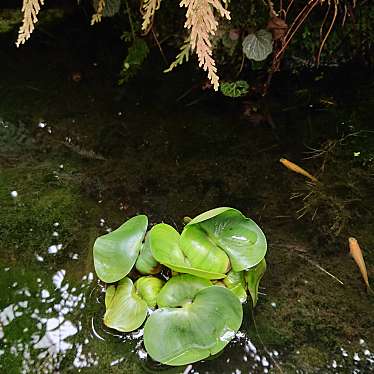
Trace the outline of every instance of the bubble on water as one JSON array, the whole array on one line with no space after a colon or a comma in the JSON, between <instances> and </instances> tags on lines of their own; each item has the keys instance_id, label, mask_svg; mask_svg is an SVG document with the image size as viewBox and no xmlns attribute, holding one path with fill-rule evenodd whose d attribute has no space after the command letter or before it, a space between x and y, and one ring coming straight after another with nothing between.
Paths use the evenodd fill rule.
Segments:
<instances>
[{"instance_id":1,"label":"bubble on water","mask_svg":"<svg viewBox=\"0 0 374 374\"><path fill-rule=\"evenodd\" d=\"M48 253L51 254L55 254L60 250L61 250L63 246L61 243L56 245L51 245L48 249Z\"/></svg>"},{"instance_id":2,"label":"bubble on water","mask_svg":"<svg viewBox=\"0 0 374 374\"><path fill-rule=\"evenodd\" d=\"M364 355L366 356L370 356L371 352L367 349L364 350Z\"/></svg>"},{"instance_id":3,"label":"bubble on water","mask_svg":"<svg viewBox=\"0 0 374 374\"><path fill-rule=\"evenodd\" d=\"M59 235L60 234L56 231L55 230L52 234L53 237L58 237Z\"/></svg>"},{"instance_id":4,"label":"bubble on water","mask_svg":"<svg viewBox=\"0 0 374 374\"><path fill-rule=\"evenodd\" d=\"M353 358L353 360L358 362L361 361L361 360L358 353L356 352L355 351Z\"/></svg>"},{"instance_id":5,"label":"bubble on water","mask_svg":"<svg viewBox=\"0 0 374 374\"><path fill-rule=\"evenodd\" d=\"M43 289L40 294L40 295L42 299L46 299L46 298L50 297L50 294L48 290L44 289Z\"/></svg>"},{"instance_id":6,"label":"bubble on water","mask_svg":"<svg viewBox=\"0 0 374 374\"><path fill-rule=\"evenodd\" d=\"M365 343L365 341L361 338L360 337L359 343L360 345L364 345Z\"/></svg>"},{"instance_id":7,"label":"bubble on water","mask_svg":"<svg viewBox=\"0 0 374 374\"><path fill-rule=\"evenodd\" d=\"M277 304L275 302L271 302L271 306L274 308L276 308Z\"/></svg>"},{"instance_id":8,"label":"bubble on water","mask_svg":"<svg viewBox=\"0 0 374 374\"><path fill-rule=\"evenodd\" d=\"M65 276L66 272L64 269L61 269L54 275L52 279L53 283L57 289L61 287L63 280Z\"/></svg>"},{"instance_id":9,"label":"bubble on water","mask_svg":"<svg viewBox=\"0 0 374 374\"><path fill-rule=\"evenodd\" d=\"M35 256L37 261L42 262L44 261L44 258L41 256L37 254Z\"/></svg>"},{"instance_id":10,"label":"bubble on water","mask_svg":"<svg viewBox=\"0 0 374 374\"><path fill-rule=\"evenodd\" d=\"M14 190L12 191L11 191L10 195L12 196L10 197L17 198L18 194L18 192Z\"/></svg>"},{"instance_id":11,"label":"bubble on water","mask_svg":"<svg viewBox=\"0 0 374 374\"><path fill-rule=\"evenodd\" d=\"M261 360L261 363L263 367L268 367L269 365L269 363L266 357L264 355Z\"/></svg>"},{"instance_id":12,"label":"bubble on water","mask_svg":"<svg viewBox=\"0 0 374 374\"><path fill-rule=\"evenodd\" d=\"M54 222L53 225L55 227L57 227L61 224L58 222Z\"/></svg>"},{"instance_id":13,"label":"bubble on water","mask_svg":"<svg viewBox=\"0 0 374 374\"><path fill-rule=\"evenodd\" d=\"M38 127L40 128L44 128L48 125L47 124L46 122L41 120L40 122L39 120Z\"/></svg>"}]
</instances>

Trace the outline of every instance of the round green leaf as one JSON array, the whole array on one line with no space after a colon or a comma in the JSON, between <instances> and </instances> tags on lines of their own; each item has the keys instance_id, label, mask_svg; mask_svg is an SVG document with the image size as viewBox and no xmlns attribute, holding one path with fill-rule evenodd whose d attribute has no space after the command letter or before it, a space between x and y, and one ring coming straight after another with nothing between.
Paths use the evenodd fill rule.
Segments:
<instances>
[{"instance_id":1,"label":"round green leaf","mask_svg":"<svg viewBox=\"0 0 374 374\"><path fill-rule=\"evenodd\" d=\"M250 269L246 272L245 277L247 284L248 291L249 291L252 299L253 305L254 306L256 305L258 298L258 290L260 281L262 278L266 270L267 265L266 264L265 257L258 265Z\"/></svg>"},{"instance_id":2,"label":"round green leaf","mask_svg":"<svg viewBox=\"0 0 374 374\"><path fill-rule=\"evenodd\" d=\"M266 253L267 247L266 239L264 234L257 224L252 220L245 217L242 213L235 209L231 208L220 208L223 210L213 210L219 213L214 215L205 212L212 217L205 220L197 220L199 216L187 225L184 230L187 230L191 225L200 227L210 239L212 241L226 252L230 259L232 269L237 272L248 269L258 264L264 257Z\"/></svg>"},{"instance_id":3,"label":"round green leaf","mask_svg":"<svg viewBox=\"0 0 374 374\"><path fill-rule=\"evenodd\" d=\"M192 225L185 228L182 233L180 239L180 245L185 255L188 259L192 267L211 272L224 274L230 269L230 261L226 253L213 242L198 225Z\"/></svg>"},{"instance_id":4,"label":"round green leaf","mask_svg":"<svg viewBox=\"0 0 374 374\"><path fill-rule=\"evenodd\" d=\"M130 272L136 261L148 224L148 218L144 215L139 215L130 219L117 229L112 232L97 238L94 244L93 250L94 264L97 275L101 280L107 283L112 283L118 281L124 277Z\"/></svg>"},{"instance_id":5,"label":"round green leaf","mask_svg":"<svg viewBox=\"0 0 374 374\"><path fill-rule=\"evenodd\" d=\"M115 289L114 297L111 293L114 291L110 291L111 294L108 298L108 303L104 318L104 324L109 327L124 332L130 332L140 327L146 318L147 314L148 304L137 295L132 281L126 277L120 281ZM108 289L115 286L110 286Z\"/></svg>"},{"instance_id":6,"label":"round green leaf","mask_svg":"<svg viewBox=\"0 0 374 374\"><path fill-rule=\"evenodd\" d=\"M150 249L149 238L149 234L147 234L145 240L144 244L143 244L138 258L137 259L135 266L138 271L142 274L155 274L159 273L161 267L160 265L153 256L151 251Z\"/></svg>"},{"instance_id":7,"label":"round green leaf","mask_svg":"<svg viewBox=\"0 0 374 374\"><path fill-rule=\"evenodd\" d=\"M152 308L156 307L156 302L158 295L160 291L164 285L164 281L158 278L151 276L142 277L137 280L134 285L136 289L137 293L142 299L146 301L148 306Z\"/></svg>"},{"instance_id":8,"label":"round green leaf","mask_svg":"<svg viewBox=\"0 0 374 374\"><path fill-rule=\"evenodd\" d=\"M182 274L171 278L165 285L162 289L157 298L157 305L160 307L175 307L182 306L188 302L192 301L197 292L204 288L210 287L212 284L209 280L201 278L188 274Z\"/></svg>"},{"instance_id":9,"label":"round green leaf","mask_svg":"<svg viewBox=\"0 0 374 374\"><path fill-rule=\"evenodd\" d=\"M178 308L161 308L152 313L145 324L144 333L144 344L149 355L155 360L167 365L183 365L201 360L222 350L235 335L242 323L242 308L239 300L232 292L225 288L216 286L201 289L195 296L192 302Z\"/></svg>"},{"instance_id":10,"label":"round green leaf","mask_svg":"<svg viewBox=\"0 0 374 374\"><path fill-rule=\"evenodd\" d=\"M243 51L247 58L257 61L262 61L266 59L273 49L273 44L272 35L268 30L262 29L248 35L244 39L242 45Z\"/></svg>"},{"instance_id":11,"label":"round green leaf","mask_svg":"<svg viewBox=\"0 0 374 374\"><path fill-rule=\"evenodd\" d=\"M166 224L158 224L153 227L150 232L150 247L153 257L159 262L177 272L191 274L208 279L217 279L225 277L225 273L221 273L206 268L194 267L187 255L182 249L180 245L180 235L174 228Z\"/></svg>"}]
</instances>

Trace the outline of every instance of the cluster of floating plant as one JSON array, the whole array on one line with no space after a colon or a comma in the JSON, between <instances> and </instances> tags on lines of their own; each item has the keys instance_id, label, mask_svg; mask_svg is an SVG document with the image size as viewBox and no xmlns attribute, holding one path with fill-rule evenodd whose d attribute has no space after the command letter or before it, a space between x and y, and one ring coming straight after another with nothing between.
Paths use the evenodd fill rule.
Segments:
<instances>
[{"instance_id":1,"label":"cluster of floating plant","mask_svg":"<svg viewBox=\"0 0 374 374\"><path fill-rule=\"evenodd\" d=\"M163 223L155 225L148 233L148 218L144 215L139 215L130 219L117 229L96 239L93 250L95 270L99 278L106 283L104 325L122 332L130 332L139 328L145 321L143 338L146 351L153 360L170 365L184 365L204 359L221 351L236 335L242 323L243 314L242 303L246 302L249 294L249 300L254 307L258 298L258 289L259 283L266 269L265 257L267 246L265 235L256 223L236 209L223 207L211 210L201 214L188 222L180 235L173 227Z\"/></svg>"}]
</instances>

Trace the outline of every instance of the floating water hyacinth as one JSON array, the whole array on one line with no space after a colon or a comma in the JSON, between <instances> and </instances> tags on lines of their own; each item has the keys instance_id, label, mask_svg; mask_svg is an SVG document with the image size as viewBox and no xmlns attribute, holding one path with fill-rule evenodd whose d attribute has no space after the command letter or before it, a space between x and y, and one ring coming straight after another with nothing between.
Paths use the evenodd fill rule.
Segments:
<instances>
[{"instance_id":1,"label":"floating water hyacinth","mask_svg":"<svg viewBox=\"0 0 374 374\"><path fill-rule=\"evenodd\" d=\"M164 364L177 366L189 364L206 358L219 352L234 338L242 323L243 314L242 305L248 298L252 299L252 305L256 305L258 294L258 286L266 268L265 256L267 248L265 235L257 224L237 210L229 207L222 207L205 212L188 221L181 233L165 223L155 225L147 234L148 220L145 215L134 216L117 229L96 239L93 250L94 263L97 275L103 281L110 284L106 287L104 325L122 332L132 332L144 324L144 344L147 352L151 358ZM171 278L164 275L171 273Z\"/></svg>"}]
</instances>

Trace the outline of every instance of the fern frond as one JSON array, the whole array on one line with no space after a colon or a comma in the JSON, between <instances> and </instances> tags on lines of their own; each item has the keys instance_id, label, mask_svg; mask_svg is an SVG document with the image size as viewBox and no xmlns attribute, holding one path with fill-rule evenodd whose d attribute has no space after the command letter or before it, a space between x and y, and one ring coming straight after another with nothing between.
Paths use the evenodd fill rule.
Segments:
<instances>
[{"instance_id":1,"label":"fern frond","mask_svg":"<svg viewBox=\"0 0 374 374\"><path fill-rule=\"evenodd\" d=\"M208 72L208 77L217 92L219 85L219 79L215 62L212 56L212 45L210 40L210 36L214 36L217 29L218 23L214 15L214 11L218 12L220 16L230 20L230 12L223 7L220 0L181 0L180 7L187 7L185 27L191 30L191 49L196 51L198 58L200 68L201 67Z\"/></svg>"},{"instance_id":2,"label":"fern frond","mask_svg":"<svg viewBox=\"0 0 374 374\"><path fill-rule=\"evenodd\" d=\"M98 3L96 11L96 13L92 15L91 21L91 25L93 25L96 23L102 22L101 21L103 14L105 6L105 4L106 0L99 0Z\"/></svg>"},{"instance_id":3,"label":"fern frond","mask_svg":"<svg viewBox=\"0 0 374 374\"><path fill-rule=\"evenodd\" d=\"M36 21L38 21L37 16L39 12L42 4L44 6L44 0L23 0L22 13L23 11L23 19L22 24L19 29L18 38L16 43L17 47L25 43L25 41L29 39L34 29Z\"/></svg>"},{"instance_id":4,"label":"fern frond","mask_svg":"<svg viewBox=\"0 0 374 374\"><path fill-rule=\"evenodd\" d=\"M155 12L159 9L161 0L143 0L141 8L141 13L143 18L142 29L144 32L144 34L147 34L152 26Z\"/></svg>"},{"instance_id":5,"label":"fern frond","mask_svg":"<svg viewBox=\"0 0 374 374\"><path fill-rule=\"evenodd\" d=\"M164 72L166 73L171 71L179 65L183 64L183 61L188 62L190 54L191 46L190 38L186 39L183 44L180 48L180 52L176 57L175 61L172 62L168 69L165 69Z\"/></svg>"}]
</instances>

